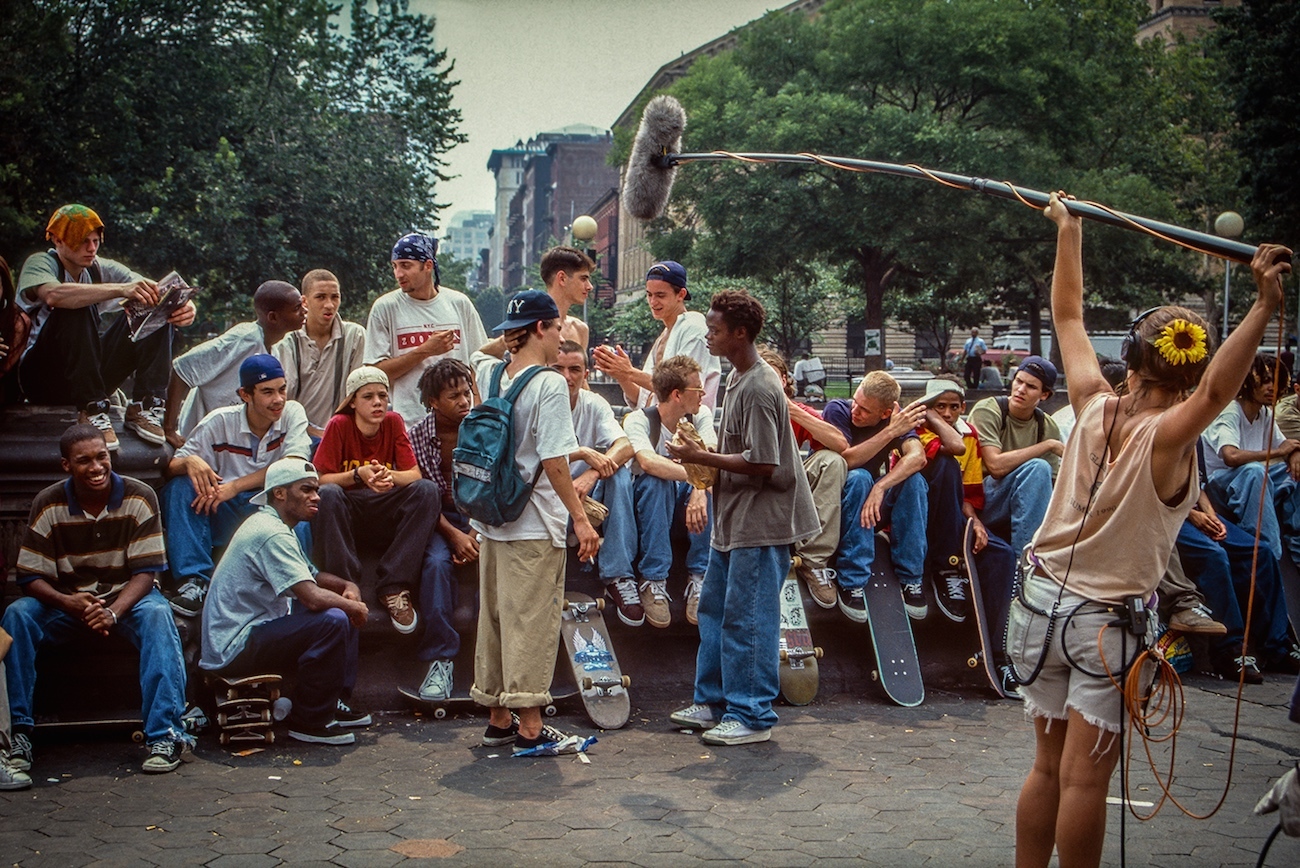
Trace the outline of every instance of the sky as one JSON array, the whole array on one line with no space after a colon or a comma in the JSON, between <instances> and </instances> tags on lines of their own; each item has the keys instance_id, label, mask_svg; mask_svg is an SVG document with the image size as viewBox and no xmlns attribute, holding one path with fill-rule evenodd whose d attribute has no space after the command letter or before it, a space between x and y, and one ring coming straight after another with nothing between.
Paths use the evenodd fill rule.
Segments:
<instances>
[{"instance_id":1,"label":"sky","mask_svg":"<svg viewBox=\"0 0 1300 868\"><path fill-rule=\"evenodd\" d=\"M785 0L482 0L410 0L411 11L436 17L435 42L455 61L453 103L462 113L461 131L470 139L449 152L447 173L460 176L438 186L437 200L446 204L439 231L458 210L493 210L494 180L486 165L492 149L509 147L540 132L580 123L608 129L660 66L784 4Z\"/></svg>"}]
</instances>

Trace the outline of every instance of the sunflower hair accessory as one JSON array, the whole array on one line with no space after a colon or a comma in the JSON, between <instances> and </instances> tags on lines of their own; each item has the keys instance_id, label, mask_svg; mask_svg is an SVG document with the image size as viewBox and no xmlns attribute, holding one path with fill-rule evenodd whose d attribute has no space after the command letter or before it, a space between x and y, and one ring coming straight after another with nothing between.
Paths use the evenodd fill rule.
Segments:
<instances>
[{"instance_id":1,"label":"sunflower hair accessory","mask_svg":"<svg viewBox=\"0 0 1300 868\"><path fill-rule=\"evenodd\" d=\"M1198 325L1182 319L1174 319L1165 326L1153 342L1163 358L1171 365L1193 364L1201 361L1207 357L1207 335L1205 329Z\"/></svg>"}]
</instances>

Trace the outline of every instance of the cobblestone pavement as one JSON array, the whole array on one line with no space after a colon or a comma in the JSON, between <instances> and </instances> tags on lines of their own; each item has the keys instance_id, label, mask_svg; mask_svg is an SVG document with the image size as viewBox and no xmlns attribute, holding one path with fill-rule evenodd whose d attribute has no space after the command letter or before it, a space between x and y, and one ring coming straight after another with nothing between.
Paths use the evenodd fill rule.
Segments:
<instances>
[{"instance_id":1,"label":"cobblestone pavement","mask_svg":"<svg viewBox=\"0 0 1300 868\"><path fill-rule=\"evenodd\" d=\"M909 710L885 704L877 694L829 696L804 709L780 708L781 722L769 744L714 749L667 723L674 696L637 695L632 722L622 731L603 733L585 763L575 757L513 760L506 751L476 747L485 718L466 714L439 722L400 712L386 713L349 748L280 744L246 757L233 756L207 734L193 759L171 775L145 776L138 769L144 751L120 736L74 742L38 741L32 790L0 794L0 861L23 865L188 864L255 866L283 862L382 867L420 856L465 865L616 863L674 866L721 860L780 866L853 860L892 865L1007 865L1013 861L1013 807L1032 754L1032 733L1017 702L995 702L969 683L930 689L924 706ZM1290 686L1274 675L1265 686L1247 688L1231 786L1222 809L1210 820L1193 821L1168 804L1152 822L1126 821L1127 862L1132 865L1253 865L1274 821L1249 813L1257 798L1300 752L1300 730L1284 717ZM1199 814L1212 809L1227 778L1235 686L1197 676L1187 681L1188 713L1177 748L1177 795ZM1300 841L1280 836L1266 864L1300 865ZM1132 799L1158 801L1151 772L1134 762ZM1120 807L1110 812L1105 862L1120 863ZM568 705L555 723L584 732L578 708Z\"/></svg>"}]
</instances>

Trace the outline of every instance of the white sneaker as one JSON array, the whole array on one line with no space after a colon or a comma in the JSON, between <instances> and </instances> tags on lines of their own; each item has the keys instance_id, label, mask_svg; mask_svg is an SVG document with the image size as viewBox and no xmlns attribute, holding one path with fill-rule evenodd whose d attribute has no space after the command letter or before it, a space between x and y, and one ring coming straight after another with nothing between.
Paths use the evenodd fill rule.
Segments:
<instances>
[{"instance_id":1,"label":"white sneaker","mask_svg":"<svg viewBox=\"0 0 1300 868\"><path fill-rule=\"evenodd\" d=\"M423 700L431 702L445 701L451 697L453 679L453 660L436 660L431 663L424 680L418 692L419 697Z\"/></svg>"},{"instance_id":2,"label":"white sneaker","mask_svg":"<svg viewBox=\"0 0 1300 868\"><path fill-rule=\"evenodd\" d=\"M752 729L746 726L738 720L728 719L702 734L701 738L705 743L717 745L739 745L769 741L772 729Z\"/></svg>"},{"instance_id":3,"label":"white sneaker","mask_svg":"<svg viewBox=\"0 0 1300 868\"><path fill-rule=\"evenodd\" d=\"M689 728L705 729L715 726L718 722L709 706L696 703L672 713L669 719L676 725Z\"/></svg>"},{"instance_id":4,"label":"white sneaker","mask_svg":"<svg viewBox=\"0 0 1300 868\"><path fill-rule=\"evenodd\" d=\"M698 614L699 600L704 576L699 574L690 574L686 592L686 620L693 625L698 625Z\"/></svg>"}]
</instances>

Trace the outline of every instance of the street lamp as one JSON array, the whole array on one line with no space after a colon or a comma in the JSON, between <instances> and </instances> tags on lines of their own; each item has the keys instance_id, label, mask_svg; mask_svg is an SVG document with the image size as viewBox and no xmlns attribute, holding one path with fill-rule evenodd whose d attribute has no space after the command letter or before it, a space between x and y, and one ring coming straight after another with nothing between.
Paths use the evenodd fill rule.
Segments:
<instances>
[{"instance_id":1,"label":"street lamp","mask_svg":"<svg viewBox=\"0 0 1300 868\"><path fill-rule=\"evenodd\" d=\"M576 245L585 251L598 232L598 225L595 219L588 215L584 214L572 220L571 233ZM588 301L584 298L583 309L583 316L584 322L588 317Z\"/></svg>"},{"instance_id":2,"label":"street lamp","mask_svg":"<svg viewBox=\"0 0 1300 868\"><path fill-rule=\"evenodd\" d=\"M1216 218L1214 224L1215 233L1222 237L1229 238L1237 238L1241 236L1244 230L1244 222L1241 216L1235 211L1225 211ZM1225 258L1224 301L1223 326L1220 338L1221 341L1227 338L1229 322L1229 309L1230 275L1231 261Z\"/></svg>"}]
</instances>

